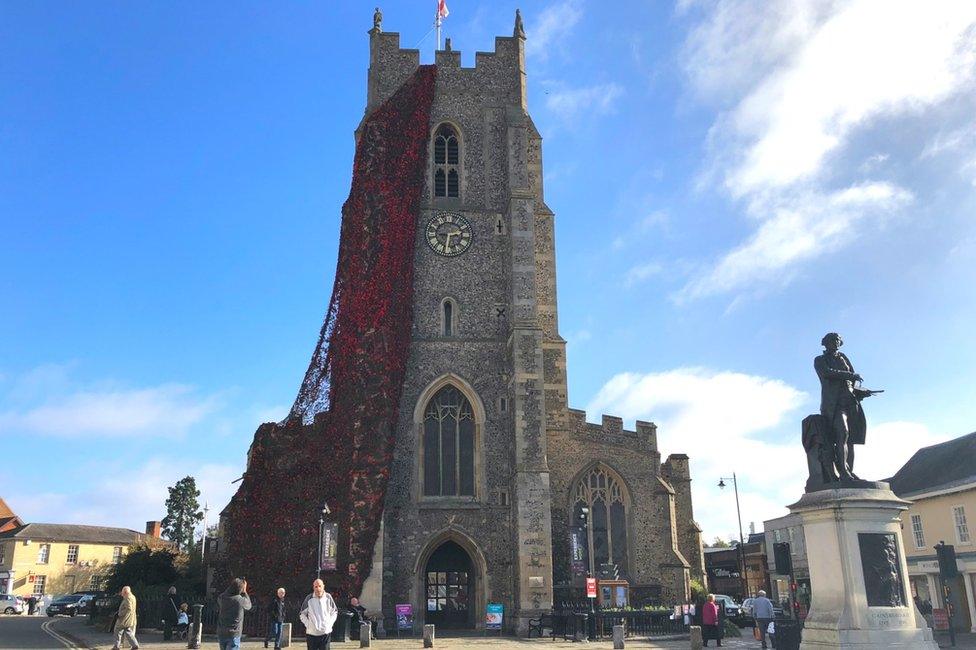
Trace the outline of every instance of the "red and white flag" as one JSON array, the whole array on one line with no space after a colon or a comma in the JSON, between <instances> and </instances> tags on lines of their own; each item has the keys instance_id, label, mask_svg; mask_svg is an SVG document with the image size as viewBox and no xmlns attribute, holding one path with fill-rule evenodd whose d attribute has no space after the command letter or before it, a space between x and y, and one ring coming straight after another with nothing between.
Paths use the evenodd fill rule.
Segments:
<instances>
[{"instance_id":1,"label":"red and white flag","mask_svg":"<svg viewBox=\"0 0 976 650\"><path fill-rule=\"evenodd\" d=\"M437 17L444 18L448 17L449 13L448 8L446 4L446 0L438 0Z\"/></svg>"}]
</instances>

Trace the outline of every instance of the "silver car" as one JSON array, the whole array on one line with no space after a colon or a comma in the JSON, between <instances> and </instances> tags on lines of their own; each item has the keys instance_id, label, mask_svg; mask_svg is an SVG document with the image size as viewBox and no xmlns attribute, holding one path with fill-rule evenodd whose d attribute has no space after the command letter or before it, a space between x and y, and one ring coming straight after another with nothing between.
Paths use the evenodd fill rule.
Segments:
<instances>
[{"instance_id":1,"label":"silver car","mask_svg":"<svg viewBox=\"0 0 976 650\"><path fill-rule=\"evenodd\" d=\"M26 609L25 601L19 596L12 594L0 594L0 612L7 614L22 614Z\"/></svg>"}]
</instances>

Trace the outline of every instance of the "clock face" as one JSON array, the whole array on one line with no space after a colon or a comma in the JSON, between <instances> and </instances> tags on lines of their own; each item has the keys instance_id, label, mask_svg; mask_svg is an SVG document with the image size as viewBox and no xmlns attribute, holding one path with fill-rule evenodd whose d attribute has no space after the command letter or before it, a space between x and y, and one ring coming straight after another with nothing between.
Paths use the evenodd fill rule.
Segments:
<instances>
[{"instance_id":1,"label":"clock face","mask_svg":"<svg viewBox=\"0 0 976 650\"><path fill-rule=\"evenodd\" d=\"M435 253L444 256L457 256L465 252L471 244L472 234L470 223L460 214L449 212L440 212L428 221L425 231L425 236L428 244Z\"/></svg>"}]
</instances>

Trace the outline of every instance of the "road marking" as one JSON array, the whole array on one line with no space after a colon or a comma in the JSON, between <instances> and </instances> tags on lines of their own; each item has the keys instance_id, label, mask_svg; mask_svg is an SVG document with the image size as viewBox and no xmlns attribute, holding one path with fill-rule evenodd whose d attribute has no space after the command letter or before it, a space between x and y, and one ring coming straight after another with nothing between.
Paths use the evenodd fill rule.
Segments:
<instances>
[{"instance_id":1,"label":"road marking","mask_svg":"<svg viewBox=\"0 0 976 650\"><path fill-rule=\"evenodd\" d=\"M79 647L70 639L60 634L60 633L53 629L53 620L42 623L41 628L42 630L56 640L62 643L65 648L75 649Z\"/></svg>"}]
</instances>

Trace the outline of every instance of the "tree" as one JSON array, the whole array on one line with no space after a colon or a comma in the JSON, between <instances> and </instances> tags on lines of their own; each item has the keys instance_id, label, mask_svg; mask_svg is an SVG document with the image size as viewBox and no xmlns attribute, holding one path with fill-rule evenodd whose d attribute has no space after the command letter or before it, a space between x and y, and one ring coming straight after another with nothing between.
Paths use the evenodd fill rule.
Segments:
<instances>
[{"instance_id":1,"label":"tree","mask_svg":"<svg viewBox=\"0 0 976 650\"><path fill-rule=\"evenodd\" d=\"M194 547L194 531L196 524L203 520L203 514L199 509L198 499L200 492L196 487L194 477L188 476L179 481L172 487L168 488L169 496L166 502L167 516L162 520L163 532L166 538L174 542L180 551L188 552Z\"/></svg>"},{"instance_id":2,"label":"tree","mask_svg":"<svg viewBox=\"0 0 976 650\"><path fill-rule=\"evenodd\" d=\"M730 548L730 544L719 537L716 536L713 542L710 546L712 548Z\"/></svg>"},{"instance_id":3,"label":"tree","mask_svg":"<svg viewBox=\"0 0 976 650\"><path fill-rule=\"evenodd\" d=\"M105 587L108 592L115 593L123 586L129 586L138 593L143 594L150 588L154 587L158 590L164 590L177 581L186 562L186 556L169 547L152 545L133 545L118 564L114 565L110 571Z\"/></svg>"}]
</instances>

